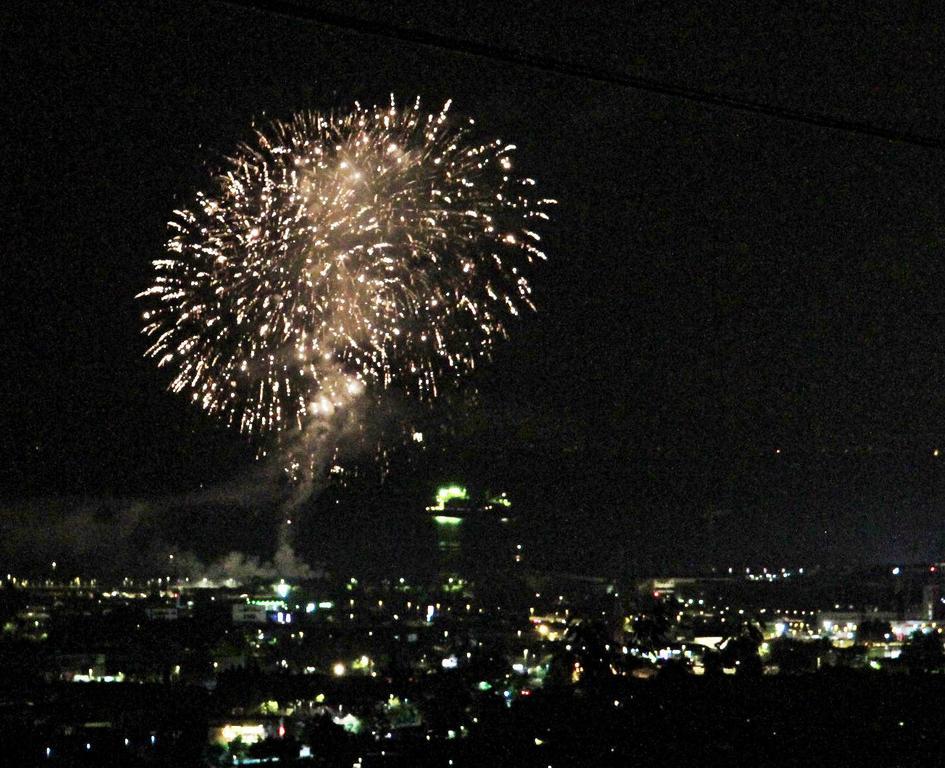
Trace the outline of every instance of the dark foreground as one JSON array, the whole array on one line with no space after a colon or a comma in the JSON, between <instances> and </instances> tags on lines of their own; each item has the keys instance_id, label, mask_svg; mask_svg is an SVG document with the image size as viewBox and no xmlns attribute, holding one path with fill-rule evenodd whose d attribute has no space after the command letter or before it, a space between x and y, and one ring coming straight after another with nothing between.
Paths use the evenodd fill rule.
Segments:
<instances>
[{"instance_id":1,"label":"dark foreground","mask_svg":"<svg viewBox=\"0 0 945 768\"><path fill-rule=\"evenodd\" d=\"M244 764L335 766L584 766L716 764L770 766L867 764L887 766L938 765L945 742L945 675L885 674L839 670L801 676L699 677L665 674L651 680L624 679L577 686L549 687L506 706L501 696L489 692L477 703L478 721L465 735L429 740L423 731L408 727L392 730L391 738L378 741L368 734L352 735L329 721L314 721L308 731L255 745L237 758ZM4 766L196 766L233 764L233 755L207 746L208 718L217 697L230 695L225 686L212 693L190 686L79 684L56 683L29 691L5 690L0 715ZM446 688L440 690L445 711L457 705ZM311 745L311 757L298 758L301 740ZM63 729L65 720L83 725Z\"/></svg>"}]
</instances>

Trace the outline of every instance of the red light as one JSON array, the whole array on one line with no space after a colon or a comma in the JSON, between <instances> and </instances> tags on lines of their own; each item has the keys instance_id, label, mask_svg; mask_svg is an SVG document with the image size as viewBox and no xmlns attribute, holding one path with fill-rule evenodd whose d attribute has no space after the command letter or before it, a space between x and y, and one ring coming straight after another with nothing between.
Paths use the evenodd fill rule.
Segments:
<instances>
[{"instance_id":1,"label":"red light","mask_svg":"<svg viewBox=\"0 0 945 768\"><path fill-rule=\"evenodd\" d=\"M280 738L284 738L286 731L284 724L280 722L278 729L278 735Z\"/></svg>"},{"instance_id":2,"label":"red light","mask_svg":"<svg viewBox=\"0 0 945 768\"><path fill-rule=\"evenodd\" d=\"M937 570L936 566L930 566L930 567L929 571L933 573L937 571Z\"/></svg>"}]
</instances>

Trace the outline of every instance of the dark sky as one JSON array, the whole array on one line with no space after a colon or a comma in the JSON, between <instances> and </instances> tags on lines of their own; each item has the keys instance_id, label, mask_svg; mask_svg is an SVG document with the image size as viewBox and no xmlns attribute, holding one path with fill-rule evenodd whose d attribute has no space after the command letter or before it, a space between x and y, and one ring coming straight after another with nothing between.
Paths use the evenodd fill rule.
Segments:
<instances>
[{"instance_id":1,"label":"dark sky","mask_svg":"<svg viewBox=\"0 0 945 768\"><path fill-rule=\"evenodd\" d=\"M397 549L393 510L423 503L432 484L447 476L510 491L535 546L552 565L590 570L630 563L635 570L681 568L701 564L863 561L945 556L945 362L944 347L945 151L720 107L219 2L8 2L0 9L3 175L0 429L3 497L10 503L46 496L148 498L231 480L251 471L252 448L165 392L166 378L144 360L136 293L148 284L152 259L160 256L170 212L202 182L202 161L234 146L254 117L420 95L431 109L449 98L486 133L518 144L517 166L560 203L544 239L552 259L535 281L540 313L521 321L491 367L479 373L480 406L450 420L457 435L398 470L383 486L367 483L339 494L338 510L312 512L308 550L322 557L364 557L368 544L338 545L338 530L368 526ZM317 7L620 75L632 75L945 141L945 10L930 2L928 14L871 1L828 10L811 3L616 2L612 11L535 1L502 3L489 12L438 2L320 2ZM710 540L706 513L720 514Z\"/></svg>"}]
</instances>

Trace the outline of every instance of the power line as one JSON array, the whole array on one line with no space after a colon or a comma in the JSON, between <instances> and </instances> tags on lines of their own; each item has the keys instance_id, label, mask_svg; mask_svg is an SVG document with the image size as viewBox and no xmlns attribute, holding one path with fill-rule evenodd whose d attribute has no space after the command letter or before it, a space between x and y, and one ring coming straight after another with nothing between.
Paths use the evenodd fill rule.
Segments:
<instances>
[{"instance_id":1,"label":"power line","mask_svg":"<svg viewBox=\"0 0 945 768\"><path fill-rule=\"evenodd\" d=\"M679 99L702 105L761 115L772 118L928 148L945 149L944 139L878 126L868 122L822 114L816 114L741 97L722 94L634 75L614 73L598 67L564 62L545 56L515 51L500 47L422 30L410 29L383 22L369 20L319 8L304 6L286 0L221 0L227 4L259 12L267 12L355 32L526 67L544 72L572 77Z\"/></svg>"}]
</instances>

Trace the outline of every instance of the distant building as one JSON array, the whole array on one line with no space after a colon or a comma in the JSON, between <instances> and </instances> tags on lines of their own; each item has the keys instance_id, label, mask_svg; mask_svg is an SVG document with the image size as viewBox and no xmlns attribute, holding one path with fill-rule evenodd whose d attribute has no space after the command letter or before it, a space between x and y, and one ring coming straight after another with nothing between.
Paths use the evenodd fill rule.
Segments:
<instances>
[{"instance_id":1,"label":"distant building","mask_svg":"<svg viewBox=\"0 0 945 768\"><path fill-rule=\"evenodd\" d=\"M232 620L234 624L264 624L268 623L289 624L293 623L293 614L287 610L285 604L280 601L263 601L232 605Z\"/></svg>"},{"instance_id":2,"label":"distant building","mask_svg":"<svg viewBox=\"0 0 945 768\"><path fill-rule=\"evenodd\" d=\"M935 621L945 618L945 599L943 599L941 585L937 583L923 585L922 596L922 614L924 619L928 621Z\"/></svg>"},{"instance_id":3,"label":"distant building","mask_svg":"<svg viewBox=\"0 0 945 768\"><path fill-rule=\"evenodd\" d=\"M71 682L102 680L109 676L107 667L105 654L93 652L85 652L83 653L64 653L56 654L55 659L60 679Z\"/></svg>"},{"instance_id":4,"label":"distant building","mask_svg":"<svg viewBox=\"0 0 945 768\"><path fill-rule=\"evenodd\" d=\"M153 621L157 620L164 621L176 621L179 617L179 610L175 607L153 607L151 608L146 608L145 612L148 619Z\"/></svg>"},{"instance_id":5,"label":"distant building","mask_svg":"<svg viewBox=\"0 0 945 768\"><path fill-rule=\"evenodd\" d=\"M232 607L232 619L234 624L264 624L268 622L267 613L267 607L263 605L249 604L234 604Z\"/></svg>"},{"instance_id":6,"label":"distant building","mask_svg":"<svg viewBox=\"0 0 945 768\"><path fill-rule=\"evenodd\" d=\"M455 574L476 569L485 565L505 567L522 560L522 547L514 548L510 533L512 521L511 503L506 494L488 495L480 501L474 501L465 487L458 485L447 485L438 489L435 504L425 508L433 522L439 559L439 571L444 574Z\"/></svg>"},{"instance_id":7,"label":"distant building","mask_svg":"<svg viewBox=\"0 0 945 768\"><path fill-rule=\"evenodd\" d=\"M271 718L252 718L248 719L232 720L223 722L211 723L208 729L208 739L209 743L228 745L238 739L245 745L249 746L270 737L275 737L278 732L278 720Z\"/></svg>"}]
</instances>

